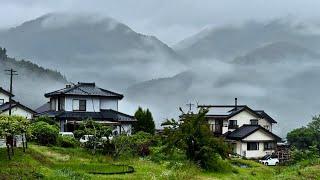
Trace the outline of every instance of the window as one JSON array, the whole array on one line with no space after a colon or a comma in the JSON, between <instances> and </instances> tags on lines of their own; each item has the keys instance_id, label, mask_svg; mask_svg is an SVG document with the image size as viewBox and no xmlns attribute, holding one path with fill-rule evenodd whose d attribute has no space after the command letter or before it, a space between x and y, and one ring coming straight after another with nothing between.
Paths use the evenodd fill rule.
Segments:
<instances>
[{"instance_id":1,"label":"window","mask_svg":"<svg viewBox=\"0 0 320 180\"><path fill-rule=\"evenodd\" d=\"M248 142L247 145L247 149L248 151L253 150L259 150L259 142Z\"/></svg>"},{"instance_id":2,"label":"window","mask_svg":"<svg viewBox=\"0 0 320 180\"><path fill-rule=\"evenodd\" d=\"M258 119L251 119L250 122L251 125L258 125Z\"/></svg>"},{"instance_id":3,"label":"window","mask_svg":"<svg viewBox=\"0 0 320 180\"><path fill-rule=\"evenodd\" d=\"M56 100L52 98L50 100L50 106L51 110L54 110L55 112L56 108Z\"/></svg>"},{"instance_id":4,"label":"window","mask_svg":"<svg viewBox=\"0 0 320 180\"><path fill-rule=\"evenodd\" d=\"M58 102L58 110L64 110L65 108L65 99L63 97L59 97Z\"/></svg>"},{"instance_id":5,"label":"window","mask_svg":"<svg viewBox=\"0 0 320 180\"><path fill-rule=\"evenodd\" d=\"M229 127L228 125L229 129L236 129L238 127L237 124L237 120L229 120Z\"/></svg>"},{"instance_id":6,"label":"window","mask_svg":"<svg viewBox=\"0 0 320 180\"><path fill-rule=\"evenodd\" d=\"M274 148L274 143L272 142L265 142L264 145L264 150L273 150Z\"/></svg>"},{"instance_id":7,"label":"window","mask_svg":"<svg viewBox=\"0 0 320 180\"><path fill-rule=\"evenodd\" d=\"M86 100L79 100L79 110L82 111L86 111Z\"/></svg>"},{"instance_id":8,"label":"window","mask_svg":"<svg viewBox=\"0 0 320 180\"><path fill-rule=\"evenodd\" d=\"M0 105L4 104L4 99L0 99Z\"/></svg>"},{"instance_id":9,"label":"window","mask_svg":"<svg viewBox=\"0 0 320 180\"><path fill-rule=\"evenodd\" d=\"M73 99L73 111L86 111L86 100L79 100Z\"/></svg>"}]
</instances>

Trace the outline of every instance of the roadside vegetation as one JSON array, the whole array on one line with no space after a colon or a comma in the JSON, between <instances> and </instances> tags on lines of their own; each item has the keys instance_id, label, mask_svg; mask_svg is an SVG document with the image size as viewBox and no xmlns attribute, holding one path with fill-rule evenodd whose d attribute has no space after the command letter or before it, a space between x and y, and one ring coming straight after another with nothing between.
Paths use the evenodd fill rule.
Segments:
<instances>
[{"instance_id":1,"label":"roadside vegetation","mask_svg":"<svg viewBox=\"0 0 320 180\"><path fill-rule=\"evenodd\" d=\"M294 130L288 134L288 140L292 145L292 160L286 165L271 167L260 164L255 161L229 157L230 148L223 140L212 136L205 121L206 110L202 109L196 114L187 114L181 117L182 122L172 119L163 123L164 130L162 134L154 134L154 123L150 111L139 108L136 114L138 122L135 126L134 134L130 136L124 135L112 136L112 128L95 123L94 120L86 120L75 132L75 137L59 135L59 129L54 120L44 117L36 119L29 123L24 118L15 116L0 116L0 131L2 136L6 138L7 148L0 149L0 179L123 179L318 179L320 175L319 137L320 118L316 116L306 128ZM23 134L27 140L21 148L13 148L12 143L12 137ZM78 139L90 133L88 141L80 143ZM149 128L142 129L140 120L146 123ZM301 133L307 133L303 137L309 141L302 139Z\"/></svg>"}]
</instances>

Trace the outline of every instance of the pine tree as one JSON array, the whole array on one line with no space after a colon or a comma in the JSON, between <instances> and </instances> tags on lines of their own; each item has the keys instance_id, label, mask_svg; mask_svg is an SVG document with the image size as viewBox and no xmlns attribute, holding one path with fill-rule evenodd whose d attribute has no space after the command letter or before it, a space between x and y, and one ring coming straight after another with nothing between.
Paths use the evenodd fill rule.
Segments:
<instances>
[{"instance_id":1,"label":"pine tree","mask_svg":"<svg viewBox=\"0 0 320 180\"><path fill-rule=\"evenodd\" d=\"M146 132L152 134L154 134L155 130L155 124L153 119L152 114L149 109L145 110L143 110L140 106L137 111L135 113L135 115L134 115L137 120L138 121L134 124L133 129L134 133L141 131Z\"/></svg>"}]
</instances>

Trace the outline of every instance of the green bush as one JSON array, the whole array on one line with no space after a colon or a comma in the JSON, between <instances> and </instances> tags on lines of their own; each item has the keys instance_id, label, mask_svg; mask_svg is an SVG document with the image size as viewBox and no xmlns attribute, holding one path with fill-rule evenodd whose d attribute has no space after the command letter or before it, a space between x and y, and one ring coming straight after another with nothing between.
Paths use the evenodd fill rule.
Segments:
<instances>
[{"instance_id":1,"label":"green bush","mask_svg":"<svg viewBox=\"0 0 320 180\"><path fill-rule=\"evenodd\" d=\"M58 126L58 125L54 119L46 116L41 116L34 119L35 124L37 122L45 122L49 124L49 125L53 125Z\"/></svg>"},{"instance_id":2,"label":"green bush","mask_svg":"<svg viewBox=\"0 0 320 180\"><path fill-rule=\"evenodd\" d=\"M292 159L294 163L295 163L307 160L307 161L311 160L315 160L319 158L319 154L318 150L316 146L311 146L306 150L299 150L295 148L292 149L291 153L292 155Z\"/></svg>"},{"instance_id":3,"label":"green bush","mask_svg":"<svg viewBox=\"0 0 320 180\"><path fill-rule=\"evenodd\" d=\"M73 132L76 139L79 140L85 135L88 135L85 133L88 133L84 130L76 130Z\"/></svg>"},{"instance_id":4,"label":"green bush","mask_svg":"<svg viewBox=\"0 0 320 180\"><path fill-rule=\"evenodd\" d=\"M73 147L71 148L76 147L80 144L79 143L75 138L68 136L58 136L57 141L57 145L61 147L67 147L65 148Z\"/></svg>"},{"instance_id":5,"label":"green bush","mask_svg":"<svg viewBox=\"0 0 320 180\"><path fill-rule=\"evenodd\" d=\"M184 152L176 148L171 152L173 153L167 154L165 151L166 146L155 146L150 148L151 152L150 155L150 160L151 160L157 163L161 163L163 161L169 161L178 162L182 162L187 160L187 158Z\"/></svg>"},{"instance_id":6,"label":"green bush","mask_svg":"<svg viewBox=\"0 0 320 180\"><path fill-rule=\"evenodd\" d=\"M122 157L130 157L138 155L142 156L146 156L150 154L150 150L149 147L151 146L152 138L153 137L151 134L143 132L139 132L131 136L122 135L114 138L111 143L113 144L115 149L115 154L113 154L117 157L121 156Z\"/></svg>"},{"instance_id":7,"label":"green bush","mask_svg":"<svg viewBox=\"0 0 320 180\"><path fill-rule=\"evenodd\" d=\"M51 125L45 122L41 121L34 123L31 126L31 133L34 140L38 143L42 145L55 145L56 143L59 131L58 127L54 126L56 125Z\"/></svg>"}]
</instances>

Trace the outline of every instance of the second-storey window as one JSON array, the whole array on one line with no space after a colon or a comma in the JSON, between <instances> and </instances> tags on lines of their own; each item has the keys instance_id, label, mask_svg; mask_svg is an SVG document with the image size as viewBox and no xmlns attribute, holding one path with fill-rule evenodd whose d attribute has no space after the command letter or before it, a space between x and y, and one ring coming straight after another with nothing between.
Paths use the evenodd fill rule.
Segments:
<instances>
[{"instance_id":1,"label":"second-storey window","mask_svg":"<svg viewBox=\"0 0 320 180\"><path fill-rule=\"evenodd\" d=\"M82 111L86 111L86 100L79 100L79 110Z\"/></svg>"},{"instance_id":2,"label":"second-storey window","mask_svg":"<svg viewBox=\"0 0 320 180\"><path fill-rule=\"evenodd\" d=\"M4 104L4 99L0 99L0 105Z\"/></svg>"},{"instance_id":3,"label":"second-storey window","mask_svg":"<svg viewBox=\"0 0 320 180\"><path fill-rule=\"evenodd\" d=\"M258 125L258 119L251 119L250 122L251 125Z\"/></svg>"},{"instance_id":4,"label":"second-storey window","mask_svg":"<svg viewBox=\"0 0 320 180\"><path fill-rule=\"evenodd\" d=\"M73 99L73 111L86 111L86 100L81 100Z\"/></svg>"},{"instance_id":5,"label":"second-storey window","mask_svg":"<svg viewBox=\"0 0 320 180\"><path fill-rule=\"evenodd\" d=\"M237 122L237 120L229 120L229 123L228 128L231 129L236 129L238 127Z\"/></svg>"}]
</instances>

